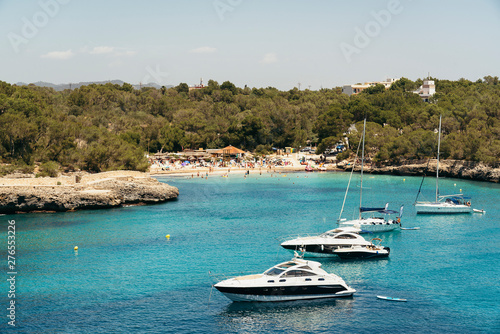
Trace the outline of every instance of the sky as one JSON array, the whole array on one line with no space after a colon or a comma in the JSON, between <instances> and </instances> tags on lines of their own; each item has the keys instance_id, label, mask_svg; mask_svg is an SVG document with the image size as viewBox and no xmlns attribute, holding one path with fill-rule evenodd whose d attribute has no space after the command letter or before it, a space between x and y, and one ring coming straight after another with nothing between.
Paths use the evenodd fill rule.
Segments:
<instances>
[{"instance_id":1,"label":"sky","mask_svg":"<svg viewBox=\"0 0 500 334\"><path fill-rule=\"evenodd\" d=\"M474 81L487 75L500 76L500 0L494 0L311 0L307 1L289 0L145 0L141 1L119 0L0 0L0 80L11 83L44 81L56 84L87 81L121 80L134 84L152 82L162 85L177 85L182 82L192 85L212 79L221 83L228 80L240 87L275 87L281 90L331 88L349 84L403 77L415 80L430 75L435 78L454 80L464 78Z\"/></svg>"}]
</instances>

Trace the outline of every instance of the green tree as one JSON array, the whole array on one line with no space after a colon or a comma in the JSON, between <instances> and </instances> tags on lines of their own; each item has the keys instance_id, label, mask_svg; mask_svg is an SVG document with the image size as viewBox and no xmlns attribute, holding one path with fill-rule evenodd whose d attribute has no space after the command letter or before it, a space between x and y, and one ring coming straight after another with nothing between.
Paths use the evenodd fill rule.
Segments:
<instances>
[{"instance_id":1,"label":"green tree","mask_svg":"<svg viewBox=\"0 0 500 334\"><path fill-rule=\"evenodd\" d=\"M181 83L175 87L176 91L179 93L183 93L183 92L187 94L188 92L189 94L189 85L188 87L187 83Z\"/></svg>"},{"instance_id":2,"label":"green tree","mask_svg":"<svg viewBox=\"0 0 500 334\"><path fill-rule=\"evenodd\" d=\"M385 92L385 86L382 84L376 84L376 85L369 87L362 91L363 94L368 94L370 95L375 94L379 94Z\"/></svg>"},{"instance_id":3,"label":"green tree","mask_svg":"<svg viewBox=\"0 0 500 334\"><path fill-rule=\"evenodd\" d=\"M416 83L407 78L403 77L398 80L392 83L389 89L392 90L398 90L404 92L410 92L415 90L418 88Z\"/></svg>"},{"instance_id":4,"label":"green tree","mask_svg":"<svg viewBox=\"0 0 500 334\"><path fill-rule=\"evenodd\" d=\"M226 90L230 91L233 95L236 95L238 93L237 89L235 85L229 81L224 81L220 87L221 90Z\"/></svg>"},{"instance_id":5,"label":"green tree","mask_svg":"<svg viewBox=\"0 0 500 334\"><path fill-rule=\"evenodd\" d=\"M182 150L184 145L186 144L185 135L184 131L179 128L175 127L171 127L170 125L166 125L161 129L160 134L160 142L162 145L160 152L164 149L169 152L177 152Z\"/></svg>"},{"instance_id":6,"label":"green tree","mask_svg":"<svg viewBox=\"0 0 500 334\"><path fill-rule=\"evenodd\" d=\"M353 121L353 114L338 105L332 105L329 110L319 116L314 127L314 131L317 132L319 141L329 137L339 137L345 132L346 132L349 126Z\"/></svg>"}]
</instances>

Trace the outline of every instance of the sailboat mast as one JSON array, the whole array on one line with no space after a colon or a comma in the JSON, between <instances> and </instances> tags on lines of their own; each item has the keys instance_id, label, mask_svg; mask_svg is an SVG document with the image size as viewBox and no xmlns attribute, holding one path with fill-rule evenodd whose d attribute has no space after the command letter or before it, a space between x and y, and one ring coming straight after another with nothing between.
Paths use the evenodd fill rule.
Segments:
<instances>
[{"instance_id":1,"label":"sailboat mast","mask_svg":"<svg viewBox=\"0 0 500 334\"><path fill-rule=\"evenodd\" d=\"M440 117L439 121L438 140L437 159L436 178L436 203L438 202L439 190L438 186L439 170L439 164L440 150L440 146L441 128L441 114Z\"/></svg>"},{"instance_id":2,"label":"sailboat mast","mask_svg":"<svg viewBox=\"0 0 500 334\"><path fill-rule=\"evenodd\" d=\"M361 215L362 199L362 191L363 175L364 159L365 139L366 119L365 117L364 121L363 130L362 150L361 170L360 185L360 195L359 214L359 219L361 219Z\"/></svg>"},{"instance_id":3,"label":"sailboat mast","mask_svg":"<svg viewBox=\"0 0 500 334\"><path fill-rule=\"evenodd\" d=\"M352 177L356 163L357 159L359 155L359 150L362 143L362 138L360 137L355 157L350 175L346 191L345 193L343 202L341 210L339 216L338 220L340 223L341 219L345 205L346 200L350 185Z\"/></svg>"}]
</instances>

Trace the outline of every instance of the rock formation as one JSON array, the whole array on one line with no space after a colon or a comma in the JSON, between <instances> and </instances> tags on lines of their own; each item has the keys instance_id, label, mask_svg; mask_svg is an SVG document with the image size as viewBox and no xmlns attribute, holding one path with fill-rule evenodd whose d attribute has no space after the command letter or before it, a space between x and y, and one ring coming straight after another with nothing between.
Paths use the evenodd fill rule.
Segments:
<instances>
[{"instance_id":1,"label":"rock formation","mask_svg":"<svg viewBox=\"0 0 500 334\"><path fill-rule=\"evenodd\" d=\"M440 160L439 169L439 175L445 177L449 177L482 181L494 182L496 183L500 182L500 168L493 168L480 163L452 160ZM378 166L370 164L365 164L364 168L364 172L368 173L377 174L403 175L418 176L423 176L425 174L429 176L435 176L437 164L435 159L429 163L428 169L427 166L427 162L410 163L395 166L389 165ZM338 164L338 167L346 170L350 170L351 166L344 162ZM360 167L359 163L354 169L359 171Z\"/></svg>"},{"instance_id":2,"label":"rock formation","mask_svg":"<svg viewBox=\"0 0 500 334\"><path fill-rule=\"evenodd\" d=\"M0 179L0 213L70 211L84 209L108 208L126 205L158 203L177 198L179 193L177 188L160 182L144 173L134 172L119 172L77 175L69 177L30 179L12 179L4 178Z\"/></svg>"}]
</instances>

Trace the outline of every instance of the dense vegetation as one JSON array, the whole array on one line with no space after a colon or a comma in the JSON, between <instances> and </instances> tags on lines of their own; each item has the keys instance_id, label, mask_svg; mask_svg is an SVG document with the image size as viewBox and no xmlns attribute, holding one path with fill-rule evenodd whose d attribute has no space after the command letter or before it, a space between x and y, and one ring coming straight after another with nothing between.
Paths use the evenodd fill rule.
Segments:
<instances>
[{"instance_id":1,"label":"dense vegetation","mask_svg":"<svg viewBox=\"0 0 500 334\"><path fill-rule=\"evenodd\" d=\"M396 162L402 159L435 156L438 119L443 116L442 157L454 159L480 161L490 164L498 163L500 155L500 85L497 77L488 76L475 82L466 80L452 81L435 79L437 92L430 103L422 102L418 95L411 92L421 84L421 80L413 81L403 78L387 90L377 86L351 97L341 94L340 88L315 91L293 89L289 91L280 91L274 88L239 88L227 81L221 84L211 80L205 88L189 91L186 83L167 89L143 88L140 92L127 83L121 86L112 84L84 86L78 89L57 92L50 88L11 85L0 81L0 157L6 169L6 164L31 171L36 163L44 175L52 175L60 167L98 171L113 169L131 169L144 170L148 167L145 152L178 151L184 148L220 148L230 144L260 153L270 151L272 147L302 147L314 142L320 151L342 140L350 125L367 117L367 149L374 160ZM354 150L360 133L355 131L349 135L349 148Z\"/></svg>"}]
</instances>

